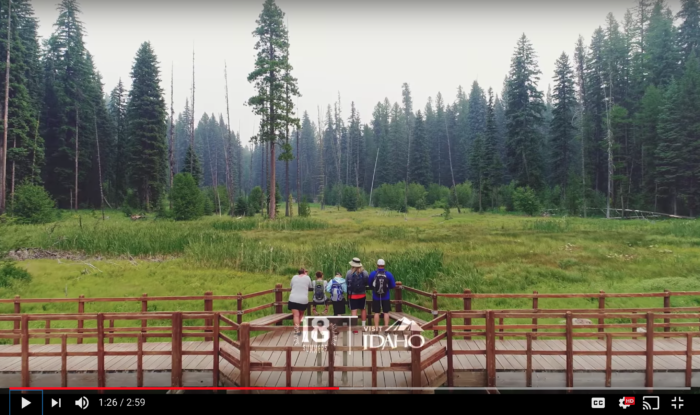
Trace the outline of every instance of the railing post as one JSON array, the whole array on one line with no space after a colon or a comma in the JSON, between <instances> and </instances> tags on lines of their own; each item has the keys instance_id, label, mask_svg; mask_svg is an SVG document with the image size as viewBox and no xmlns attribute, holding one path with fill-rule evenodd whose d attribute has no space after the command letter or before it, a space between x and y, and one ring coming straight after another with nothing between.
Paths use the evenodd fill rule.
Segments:
<instances>
[{"instance_id":1,"label":"railing post","mask_svg":"<svg viewBox=\"0 0 700 415\"><path fill-rule=\"evenodd\" d=\"M486 316L486 357L487 379L487 387L496 387L496 359L495 352L496 348L495 341L495 325L494 310L488 310Z\"/></svg>"},{"instance_id":2,"label":"railing post","mask_svg":"<svg viewBox=\"0 0 700 415\"><path fill-rule=\"evenodd\" d=\"M437 291L433 289L432 296L432 305L433 319L438 317L437 316L439 315L438 308L438 300ZM433 334L436 338L439 334L437 330L434 330Z\"/></svg>"},{"instance_id":3,"label":"railing post","mask_svg":"<svg viewBox=\"0 0 700 415\"><path fill-rule=\"evenodd\" d=\"M97 360L98 382L98 387L105 387L106 383L105 377L104 354L104 317L103 313L98 313L97 318Z\"/></svg>"},{"instance_id":4,"label":"railing post","mask_svg":"<svg viewBox=\"0 0 700 415\"><path fill-rule=\"evenodd\" d=\"M112 336L114 333L114 319L110 319L109 322L109 328L110 328L109 332ZM114 343L114 337L110 337L109 339L109 343Z\"/></svg>"},{"instance_id":5,"label":"railing post","mask_svg":"<svg viewBox=\"0 0 700 415\"><path fill-rule=\"evenodd\" d=\"M78 301L78 313L83 315L84 311L84 295L80 295ZM83 332L82 330L84 326L84 321L79 319L77 323L78 327L78 334L82 334ZM81 344L83 343L83 339L79 337L77 339L77 344Z\"/></svg>"},{"instance_id":6,"label":"railing post","mask_svg":"<svg viewBox=\"0 0 700 415\"><path fill-rule=\"evenodd\" d=\"M250 379L251 375L250 370L250 326L248 322L240 324L239 333L240 357L240 362L241 366L240 371L240 387L250 387Z\"/></svg>"},{"instance_id":7,"label":"railing post","mask_svg":"<svg viewBox=\"0 0 700 415\"><path fill-rule=\"evenodd\" d=\"M281 314L284 312L283 309L283 303L282 305L283 299L282 284L278 283L275 287L275 313L277 314ZM276 326L281 326L284 322L280 321L274 324L278 325Z\"/></svg>"},{"instance_id":8,"label":"railing post","mask_svg":"<svg viewBox=\"0 0 700 415\"><path fill-rule=\"evenodd\" d=\"M687 342L686 359L685 382L685 386L689 388L691 387L692 374L693 354L693 338L692 333L687 333Z\"/></svg>"},{"instance_id":9,"label":"railing post","mask_svg":"<svg viewBox=\"0 0 700 415\"><path fill-rule=\"evenodd\" d=\"M632 318L631 321L632 325L636 325L638 323L638 319L636 318ZM632 329L633 333L637 333L638 332L638 328L637 327L633 327ZM632 339L638 339L638 336L634 335L633 334ZM634 315L636 315L635 311L631 313Z\"/></svg>"},{"instance_id":10,"label":"railing post","mask_svg":"<svg viewBox=\"0 0 700 415\"><path fill-rule=\"evenodd\" d=\"M465 297L463 300L463 307L464 311L471 311L472 307L472 299L469 297ZM467 326L471 325L472 319L470 318L464 318L463 323ZM467 295L471 295L471 290L469 289L464 289L463 294ZM467 340L471 340L471 336L465 336L464 339ZM464 331L471 332L471 329L467 329Z\"/></svg>"},{"instance_id":11,"label":"railing post","mask_svg":"<svg viewBox=\"0 0 700 415\"><path fill-rule=\"evenodd\" d=\"M144 337L142 333L139 333L137 341L137 387L143 387L143 349Z\"/></svg>"},{"instance_id":12,"label":"railing post","mask_svg":"<svg viewBox=\"0 0 700 415\"><path fill-rule=\"evenodd\" d=\"M213 387L219 387L219 371L220 349L219 345L220 329L220 314L216 313L215 312L213 322Z\"/></svg>"},{"instance_id":13,"label":"railing post","mask_svg":"<svg viewBox=\"0 0 700 415\"><path fill-rule=\"evenodd\" d=\"M376 395L377 391L376 389L378 384L377 381L378 372L377 367L377 352L375 348L371 349L371 366L372 370L371 375L372 389L371 393Z\"/></svg>"},{"instance_id":14,"label":"railing post","mask_svg":"<svg viewBox=\"0 0 700 415\"><path fill-rule=\"evenodd\" d=\"M532 305L533 311L537 310L538 308L538 299L536 296L538 293L538 291L533 291L533 295L535 295L535 297L533 297ZM532 319L532 324L536 326L538 321L537 317ZM532 329L533 334L534 333L538 332L536 327ZM535 340L537 337L535 334L533 337Z\"/></svg>"},{"instance_id":15,"label":"railing post","mask_svg":"<svg viewBox=\"0 0 700 415\"><path fill-rule=\"evenodd\" d=\"M605 375L606 382L605 387L611 387L612 363L612 333L605 333L606 341L606 377Z\"/></svg>"},{"instance_id":16,"label":"railing post","mask_svg":"<svg viewBox=\"0 0 700 415\"><path fill-rule=\"evenodd\" d=\"M334 376L335 354L335 348L334 344L335 340L334 325L329 328L329 338L327 347L328 357L328 387L334 387Z\"/></svg>"},{"instance_id":17,"label":"railing post","mask_svg":"<svg viewBox=\"0 0 700 415\"><path fill-rule=\"evenodd\" d=\"M61 387L67 387L67 335L64 333L61 337Z\"/></svg>"},{"instance_id":18,"label":"railing post","mask_svg":"<svg viewBox=\"0 0 700 415\"><path fill-rule=\"evenodd\" d=\"M214 311L213 310L213 300L210 298L205 298L204 303L204 309L205 313ZM212 319L205 319L204 324L205 322L205 326L210 327L214 324L213 323ZM213 293L210 291L204 293L205 297L210 297ZM212 341L212 337L206 337L205 336L204 341ZM210 333L213 331L205 328L205 332Z\"/></svg>"},{"instance_id":19,"label":"railing post","mask_svg":"<svg viewBox=\"0 0 700 415\"><path fill-rule=\"evenodd\" d=\"M394 294L396 302L395 306L395 310L398 312L402 312L402 300L403 302L402 293L403 286L401 282L396 282L396 288Z\"/></svg>"},{"instance_id":20,"label":"railing post","mask_svg":"<svg viewBox=\"0 0 700 415\"><path fill-rule=\"evenodd\" d=\"M291 388L292 366L292 362L291 364L292 358L292 349L291 347L287 347L285 351L286 357L285 363L286 381L286 386L287 388ZM287 394L291 394L292 390L291 389L286 391Z\"/></svg>"},{"instance_id":21,"label":"railing post","mask_svg":"<svg viewBox=\"0 0 700 415\"><path fill-rule=\"evenodd\" d=\"M605 292L602 290L600 290L599 301L599 312L603 313L605 309ZM600 325L604 325L606 320L602 317L598 319L598 324ZM604 333L604 329L603 327L599 327L597 332ZM603 340L604 338L605 337L601 335L598 339Z\"/></svg>"},{"instance_id":22,"label":"railing post","mask_svg":"<svg viewBox=\"0 0 700 415\"><path fill-rule=\"evenodd\" d=\"M146 299L148 295L147 293L144 293L142 297L143 297L141 304L142 305L141 310L142 313L147 313L148 308L147 303L148 303ZM147 324L147 320L143 319L145 320L141 320L143 339L144 342L147 342L146 330Z\"/></svg>"},{"instance_id":23,"label":"railing post","mask_svg":"<svg viewBox=\"0 0 700 415\"><path fill-rule=\"evenodd\" d=\"M30 387L29 357L29 326L28 328L29 317L26 313L21 316L21 379L22 387Z\"/></svg>"},{"instance_id":24,"label":"railing post","mask_svg":"<svg viewBox=\"0 0 700 415\"><path fill-rule=\"evenodd\" d=\"M573 388L573 327L572 314L569 310L566 314L566 380L567 388Z\"/></svg>"},{"instance_id":25,"label":"railing post","mask_svg":"<svg viewBox=\"0 0 700 415\"><path fill-rule=\"evenodd\" d=\"M413 389L412 392L413 394L419 393L419 389L421 386L421 376L422 378L421 369L421 352L419 339L420 331L412 331L410 340L411 340L411 385Z\"/></svg>"},{"instance_id":26,"label":"railing post","mask_svg":"<svg viewBox=\"0 0 700 415\"><path fill-rule=\"evenodd\" d=\"M237 314L236 321L239 326L239 331L236 332L237 341L238 340L240 340L240 326L242 323L242 318L243 304L242 293L238 291L237 296Z\"/></svg>"},{"instance_id":27,"label":"railing post","mask_svg":"<svg viewBox=\"0 0 700 415\"><path fill-rule=\"evenodd\" d=\"M348 346L348 337L350 334L350 329L347 325L347 322L343 322L343 346L346 347ZM348 367L348 352L343 350L343 366ZM347 385L348 377L347 371L343 371L341 376L341 380L345 386L346 383Z\"/></svg>"},{"instance_id":28,"label":"railing post","mask_svg":"<svg viewBox=\"0 0 700 415\"><path fill-rule=\"evenodd\" d=\"M47 319L45 325L45 332L47 335L50 334L50 328L51 326L50 321L51 320ZM45 344L50 344L50 339L48 336L45 340Z\"/></svg>"},{"instance_id":29,"label":"railing post","mask_svg":"<svg viewBox=\"0 0 700 415\"><path fill-rule=\"evenodd\" d=\"M645 386L648 388L653 388L653 371L654 366L653 362L654 358L654 329L653 325L654 313L647 313L646 316L646 382Z\"/></svg>"},{"instance_id":30,"label":"railing post","mask_svg":"<svg viewBox=\"0 0 700 415\"><path fill-rule=\"evenodd\" d=\"M171 319L172 325L172 352L171 375L171 387L182 387L182 329L183 325L181 312L174 312Z\"/></svg>"},{"instance_id":31,"label":"railing post","mask_svg":"<svg viewBox=\"0 0 700 415\"><path fill-rule=\"evenodd\" d=\"M532 333L526 333L526 387L532 387Z\"/></svg>"},{"instance_id":32,"label":"railing post","mask_svg":"<svg viewBox=\"0 0 700 415\"><path fill-rule=\"evenodd\" d=\"M668 309L669 308L671 307L670 301L671 299L669 290L665 289L664 291L665 295L664 300L664 308ZM663 320L665 324L670 324L671 320L667 318ZM666 327L665 326L663 332L670 332L670 326ZM669 312L670 311L666 311L663 313L668 314Z\"/></svg>"},{"instance_id":33,"label":"railing post","mask_svg":"<svg viewBox=\"0 0 700 415\"><path fill-rule=\"evenodd\" d=\"M21 311L20 295L16 295L15 297L14 308L14 313L18 315ZM14 328L15 332L21 331L20 330L20 321L15 320L14 323ZM15 338L13 342L15 345L20 344L20 340L19 338Z\"/></svg>"},{"instance_id":34,"label":"railing post","mask_svg":"<svg viewBox=\"0 0 700 415\"><path fill-rule=\"evenodd\" d=\"M452 318L451 311L447 311L446 320L446 327L447 367L447 381L448 387L453 387L454 383L453 353L452 334Z\"/></svg>"}]
</instances>

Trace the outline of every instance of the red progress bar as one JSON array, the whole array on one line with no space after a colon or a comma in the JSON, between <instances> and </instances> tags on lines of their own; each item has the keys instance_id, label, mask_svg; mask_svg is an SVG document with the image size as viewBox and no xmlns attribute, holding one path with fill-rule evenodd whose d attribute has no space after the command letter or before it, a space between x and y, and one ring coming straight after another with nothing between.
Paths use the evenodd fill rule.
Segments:
<instances>
[{"instance_id":1,"label":"red progress bar","mask_svg":"<svg viewBox=\"0 0 700 415\"><path fill-rule=\"evenodd\" d=\"M133 390L137 391L142 390L195 390L199 391L206 390L339 390L339 387L319 387L315 388L307 387L281 387L277 388L269 387L139 387L134 388L124 387L87 387L83 388L63 387L24 388L18 387L11 387L10 390L74 390L78 391L91 390L111 390L115 391L124 390Z\"/></svg>"}]
</instances>

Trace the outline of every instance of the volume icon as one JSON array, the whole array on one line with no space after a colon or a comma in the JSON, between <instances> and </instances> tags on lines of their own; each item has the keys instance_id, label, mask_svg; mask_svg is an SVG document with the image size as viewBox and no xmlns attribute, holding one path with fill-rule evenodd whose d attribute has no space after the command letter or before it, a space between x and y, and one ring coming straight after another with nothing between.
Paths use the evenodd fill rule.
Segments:
<instances>
[{"instance_id":1,"label":"volume icon","mask_svg":"<svg viewBox=\"0 0 700 415\"><path fill-rule=\"evenodd\" d=\"M84 410L85 409L89 406L89 402L87 398L85 397L83 397L75 401L76 406Z\"/></svg>"}]
</instances>

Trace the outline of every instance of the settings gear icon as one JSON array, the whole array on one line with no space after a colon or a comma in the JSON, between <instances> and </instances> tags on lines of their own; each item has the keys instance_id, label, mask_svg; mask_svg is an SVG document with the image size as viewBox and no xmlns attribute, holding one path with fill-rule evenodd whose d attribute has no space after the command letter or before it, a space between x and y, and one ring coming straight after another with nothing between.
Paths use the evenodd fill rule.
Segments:
<instances>
[{"instance_id":1,"label":"settings gear icon","mask_svg":"<svg viewBox=\"0 0 700 415\"><path fill-rule=\"evenodd\" d=\"M626 409L631 405L625 404L625 398L621 398L619 401L619 406L625 409Z\"/></svg>"}]
</instances>

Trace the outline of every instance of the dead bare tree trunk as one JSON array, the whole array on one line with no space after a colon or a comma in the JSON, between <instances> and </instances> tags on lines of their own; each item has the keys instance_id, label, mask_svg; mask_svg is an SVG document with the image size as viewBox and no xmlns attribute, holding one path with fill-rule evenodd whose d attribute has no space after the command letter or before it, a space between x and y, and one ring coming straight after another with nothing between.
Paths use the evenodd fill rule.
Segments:
<instances>
[{"instance_id":1,"label":"dead bare tree trunk","mask_svg":"<svg viewBox=\"0 0 700 415\"><path fill-rule=\"evenodd\" d=\"M455 183L453 168L451 154L451 149L449 136L447 124L447 117L445 114L445 123L446 135L448 147L448 154L452 180L453 186L453 194L458 211L461 215L461 211L458 198L456 192L456 181Z\"/></svg>"},{"instance_id":2,"label":"dead bare tree trunk","mask_svg":"<svg viewBox=\"0 0 700 415\"><path fill-rule=\"evenodd\" d=\"M231 134L230 119L229 100L228 93L227 70L226 61L225 63L225 84L226 92L225 90L227 113L227 125L228 139L225 146L227 185L228 197L230 206L230 210L229 212L230 216L234 216L234 211L235 199L233 173L231 170L231 163L230 161L232 157L231 150L232 139Z\"/></svg>"},{"instance_id":3,"label":"dead bare tree trunk","mask_svg":"<svg viewBox=\"0 0 700 415\"><path fill-rule=\"evenodd\" d=\"M319 157L321 174L320 175L321 182L320 187L320 198L321 210L325 210L325 193L324 195L325 187L325 182L324 149L323 145L324 143L322 129L320 110L320 106L317 106L318 116L318 125L319 139L320 155Z\"/></svg>"},{"instance_id":4,"label":"dead bare tree trunk","mask_svg":"<svg viewBox=\"0 0 700 415\"><path fill-rule=\"evenodd\" d=\"M74 190L75 188L74 194L75 198L74 208L77 212L78 208L78 182L79 174L78 176L79 170L79 110L76 104L76 124L75 147L75 181Z\"/></svg>"},{"instance_id":5,"label":"dead bare tree trunk","mask_svg":"<svg viewBox=\"0 0 700 415\"><path fill-rule=\"evenodd\" d=\"M98 135L97 122L97 115L95 110L94 121L95 135L97 155L98 167L98 175L100 194L100 209L101 207L103 222L105 219L104 206L103 204L104 198L102 176L101 163L100 148Z\"/></svg>"},{"instance_id":6,"label":"dead bare tree trunk","mask_svg":"<svg viewBox=\"0 0 700 415\"><path fill-rule=\"evenodd\" d=\"M215 200L216 204L217 202L219 215L221 214L221 210L220 201L218 193L218 178L216 174L215 164L212 159L211 144L211 136L210 138L206 129L204 135L206 141L208 160L209 165L213 191L214 191Z\"/></svg>"},{"instance_id":7,"label":"dead bare tree trunk","mask_svg":"<svg viewBox=\"0 0 700 415\"><path fill-rule=\"evenodd\" d=\"M192 93L192 108L191 117L190 146L191 152L190 169L190 173L193 174L194 172L194 162L196 155L194 144L195 128L195 53L193 47L193 62Z\"/></svg>"},{"instance_id":8,"label":"dead bare tree trunk","mask_svg":"<svg viewBox=\"0 0 700 415\"><path fill-rule=\"evenodd\" d=\"M171 104L170 127L169 147L170 149L169 155L170 173L170 188L172 192L174 180L175 160L174 156L175 150L174 145L174 126L173 122L174 118L174 101L173 94L174 96L173 79L173 67L171 63ZM170 199L170 208L172 211L172 198L168 198Z\"/></svg>"},{"instance_id":9,"label":"dead bare tree trunk","mask_svg":"<svg viewBox=\"0 0 700 415\"><path fill-rule=\"evenodd\" d=\"M15 185L16 162L13 158L12 162L11 173L11 188L10 193L11 207L14 203ZM15 135L15 137L13 137L13 149L16 149L17 140Z\"/></svg>"},{"instance_id":10,"label":"dead bare tree trunk","mask_svg":"<svg viewBox=\"0 0 700 415\"><path fill-rule=\"evenodd\" d=\"M297 159L296 157L297 163L297 207L298 213L300 208L301 190L301 181L300 154L299 149L300 145L299 140L300 140L299 127L297 127L297 136L296 145Z\"/></svg>"},{"instance_id":11,"label":"dead bare tree trunk","mask_svg":"<svg viewBox=\"0 0 700 415\"><path fill-rule=\"evenodd\" d=\"M37 123L35 129L35 138L33 148L32 174L32 176L31 183L34 184L36 167L36 156L37 148L38 132L40 120L40 113L38 113L37 116Z\"/></svg>"},{"instance_id":12,"label":"dead bare tree trunk","mask_svg":"<svg viewBox=\"0 0 700 415\"><path fill-rule=\"evenodd\" d=\"M6 210L6 181L7 159L8 124L9 94L9 86L11 46L11 11L12 1L8 0L8 26L6 58L5 88L4 105L4 121L3 142L0 154L0 214L4 214Z\"/></svg>"}]
</instances>

